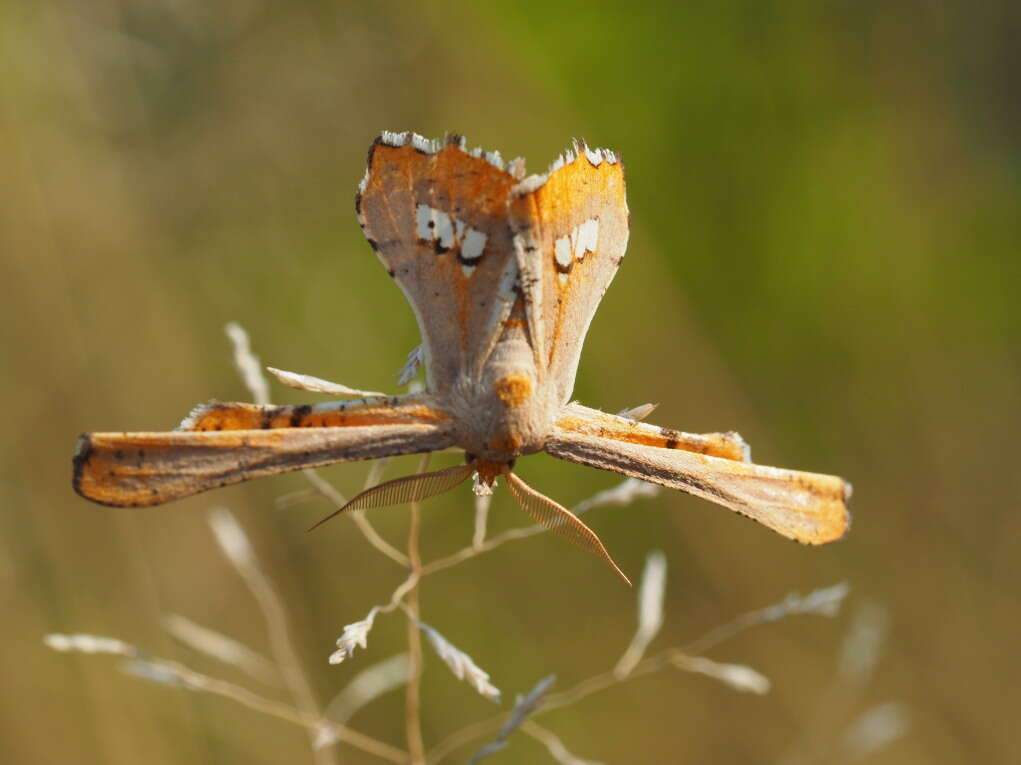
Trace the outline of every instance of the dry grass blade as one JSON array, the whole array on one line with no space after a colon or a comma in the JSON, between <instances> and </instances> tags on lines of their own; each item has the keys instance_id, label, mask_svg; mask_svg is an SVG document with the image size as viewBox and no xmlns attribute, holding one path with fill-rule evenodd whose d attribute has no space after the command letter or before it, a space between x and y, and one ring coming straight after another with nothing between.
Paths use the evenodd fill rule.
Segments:
<instances>
[{"instance_id":1,"label":"dry grass blade","mask_svg":"<svg viewBox=\"0 0 1021 765\"><path fill-rule=\"evenodd\" d=\"M579 547L600 557L609 564L620 577L630 586L631 582L614 561L596 534L572 513L564 507L533 489L513 473L506 473L507 483L512 495L524 511L539 524Z\"/></svg>"},{"instance_id":2,"label":"dry grass blade","mask_svg":"<svg viewBox=\"0 0 1021 765\"><path fill-rule=\"evenodd\" d=\"M487 699L499 703L502 693L490 683L489 674L484 671L465 653L457 648L435 629L421 622L417 622L417 627L426 635L437 654L447 665L458 679L466 681Z\"/></svg>"},{"instance_id":3,"label":"dry grass blade","mask_svg":"<svg viewBox=\"0 0 1021 765\"><path fill-rule=\"evenodd\" d=\"M251 393L255 403L265 405L270 403L270 399L268 383L262 372L262 367L257 357L252 353L248 334L238 322L230 322L225 326L225 330L232 343L234 351L234 361L245 385Z\"/></svg>"},{"instance_id":4,"label":"dry grass blade","mask_svg":"<svg viewBox=\"0 0 1021 765\"><path fill-rule=\"evenodd\" d=\"M598 762L582 759L572 754L555 733L531 720L526 720L522 726L523 731L546 746L549 753L559 765L602 765Z\"/></svg>"},{"instance_id":5,"label":"dry grass blade","mask_svg":"<svg viewBox=\"0 0 1021 765\"><path fill-rule=\"evenodd\" d=\"M599 507L612 505L627 506L637 499L656 497L661 491L661 486L633 478L628 478L615 486L599 492L578 504L573 508L573 512L578 515Z\"/></svg>"},{"instance_id":6,"label":"dry grass blade","mask_svg":"<svg viewBox=\"0 0 1021 765\"><path fill-rule=\"evenodd\" d=\"M365 490L357 495L345 505L312 526L309 532L341 513L347 511L369 509L419 501L446 492L465 480L474 471L471 466L463 465L441 470L394 479Z\"/></svg>"},{"instance_id":7,"label":"dry grass blade","mask_svg":"<svg viewBox=\"0 0 1021 765\"><path fill-rule=\"evenodd\" d=\"M909 720L906 708L902 704L895 702L886 702L869 709L851 723L842 737L840 744L842 752L841 762L859 761L884 748L905 734L909 725Z\"/></svg>"},{"instance_id":8,"label":"dry grass blade","mask_svg":"<svg viewBox=\"0 0 1021 765\"><path fill-rule=\"evenodd\" d=\"M302 667L296 648L290 636L287 610L282 599L262 567L246 534L232 513L227 508L219 507L210 512L209 521L215 536L226 556L242 578L256 601L265 621L273 656L298 710L309 718L318 719L321 715L314 693ZM315 750L314 755L318 765L332 765L335 760L330 750ZM310 732L310 742L314 747L315 733Z\"/></svg>"},{"instance_id":9,"label":"dry grass blade","mask_svg":"<svg viewBox=\"0 0 1021 765\"><path fill-rule=\"evenodd\" d=\"M864 685L869 680L882 652L888 629L889 618L886 609L878 603L866 601L853 612L850 625L841 650L838 668L839 675L845 681Z\"/></svg>"},{"instance_id":10,"label":"dry grass blade","mask_svg":"<svg viewBox=\"0 0 1021 765\"><path fill-rule=\"evenodd\" d=\"M407 567L409 563L407 556L381 537L369 521L360 513L354 513L349 516L370 544L382 553L403 567ZM306 469L302 472L318 493L337 507L341 507L347 503L346 499L334 486L324 479L314 469ZM379 465L385 460L377 460L370 471L370 479ZM377 481L370 483L366 480L366 488L374 486Z\"/></svg>"},{"instance_id":11,"label":"dry grass blade","mask_svg":"<svg viewBox=\"0 0 1021 765\"><path fill-rule=\"evenodd\" d=\"M753 668L743 665L723 663L706 658L689 656L679 651L670 651L669 658L671 665L681 670L705 675L720 681L737 691L764 695L769 692L771 685L769 679Z\"/></svg>"},{"instance_id":12,"label":"dry grass blade","mask_svg":"<svg viewBox=\"0 0 1021 765\"><path fill-rule=\"evenodd\" d=\"M205 675L177 662L157 657L142 658L145 654L135 646L114 638L84 634L65 635L51 634L44 637L45 644L56 651L117 655L128 659L123 668L129 674L142 679L226 698L249 709L302 726L309 732L311 741L325 727L331 729L336 741L342 741L390 762L407 763L407 753L397 748L347 727L340 723L324 720L320 716L259 695L239 685Z\"/></svg>"},{"instance_id":13,"label":"dry grass blade","mask_svg":"<svg viewBox=\"0 0 1021 765\"><path fill-rule=\"evenodd\" d=\"M639 604L638 627L630 645L619 661L614 671L618 678L627 677L644 654L646 649L660 629L663 621L663 605L666 577L666 558L661 551L653 551L647 557L639 592Z\"/></svg>"},{"instance_id":14,"label":"dry grass blade","mask_svg":"<svg viewBox=\"0 0 1021 765\"><path fill-rule=\"evenodd\" d=\"M280 677L273 663L256 651L237 640L217 631L198 624L178 614L172 614L164 619L164 627L175 639L195 650L226 664L237 667L261 682L272 685L279 685Z\"/></svg>"},{"instance_id":15,"label":"dry grass blade","mask_svg":"<svg viewBox=\"0 0 1021 765\"><path fill-rule=\"evenodd\" d=\"M79 653L116 655L130 658L134 658L140 655L139 650L134 646L119 639L82 633L72 634L51 633L44 636L43 643L52 650L60 652L75 652Z\"/></svg>"},{"instance_id":16,"label":"dry grass blade","mask_svg":"<svg viewBox=\"0 0 1021 765\"><path fill-rule=\"evenodd\" d=\"M382 397L387 395L381 392L360 390L309 375L282 370L267 366L266 369L276 377L280 382L289 387L310 392L322 393L334 396L360 397L364 398L373 397Z\"/></svg>"},{"instance_id":17,"label":"dry grass blade","mask_svg":"<svg viewBox=\"0 0 1021 765\"><path fill-rule=\"evenodd\" d=\"M346 723L357 711L382 695L406 683L409 670L409 662L407 653L400 653L371 666L357 674L325 708L324 717L337 722Z\"/></svg>"},{"instance_id":18,"label":"dry grass blade","mask_svg":"<svg viewBox=\"0 0 1021 765\"><path fill-rule=\"evenodd\" d=\"M484 747L468 761L468 765L473 765L489 755L506 748L509 736L526 722L528 718L541 704L543 698L556 679L555 675L551 674L543 678L524 696L518 696L510 716L498 733L494 741Z\"/></svg>"},{"instance_id":19,"label":"dry grass blade","mask_svg":"<svg viewBox=\"0 0 1021 765\"><path fill-rule=\"evenodd\" d=\"M844 600L850 591L849 586L843 582L832 586L815 590L803 596L797 593L791 593L779 602L758 610L747 613L730 622L712 630L685 647L685 652L691 654L701 654L716 645L751 627L777 621L792 615L803 614L815 614L830 617L837 615Z\"/></svg>"}]
</instances>

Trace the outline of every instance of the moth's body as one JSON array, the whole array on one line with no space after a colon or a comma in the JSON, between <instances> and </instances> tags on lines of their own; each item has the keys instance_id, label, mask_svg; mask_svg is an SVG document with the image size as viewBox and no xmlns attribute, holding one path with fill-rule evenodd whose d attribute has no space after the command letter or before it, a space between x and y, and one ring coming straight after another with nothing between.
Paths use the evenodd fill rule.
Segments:
<instances>
[{"instance_id":1,"label":"moth's body","mask_svg":"<svg viewBox=\"0 0 1021 765\"><path fill-rule=\"evenodd\" d=\"M367 172L356 194L356 213L370 245L408 299L420 327L427 382L425 392L394 397L360 392L310 377L272 370L287 385L362 399L292 407L210 403L199 407L172 433L100 433L83 436L75 457L74 488L85 497L108 505L151 505L257 476L338 462L461 447L467 465L385 483L358 496L349 507L367 507L428 496L453 487L474 471L480 491L503 474L514 497L533 518L613 563L595 534L567 510L524 484L511 470L517 458L538 452L682 489L748 515L790 538L817 544L839 538L849 526L846 502L851 488L838 477L753 466L745 443L735 433L688 434L593 410L570 401L583 342L595 310L623 258L628 239L628 215L622 166L613 152L577 145L558 159L547 174L524 177L523 161L503 162L498 153L470 152L460 136L440 142L405 133L383 133L370 148Z\"/></svg>"},{"instance_id":2,"label":"moth's body","mask_svg":"<svg viewBox=\"0 0 1021 765\"><path fill-rule=\"evenodd\" d=\"M541 451L553 426L559 406L535 366L533 356L522 324L511 324L506 328L478 376L463 375L458 378L449 390L437 396L437 404L451 412L457 424L454 434L454 444L464 450L469 459L490 466L508 466L518 457ZM481 478L491 485L492 467Z\"/></svg>"}]
</instances>

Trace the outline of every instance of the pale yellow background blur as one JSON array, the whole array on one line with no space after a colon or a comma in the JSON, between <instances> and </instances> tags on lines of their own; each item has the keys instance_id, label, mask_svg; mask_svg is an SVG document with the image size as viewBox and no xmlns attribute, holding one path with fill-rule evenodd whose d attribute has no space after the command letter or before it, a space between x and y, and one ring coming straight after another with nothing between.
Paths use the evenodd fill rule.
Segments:
<instances>
[{"instance_id":1,"label":"pale yellow background blur","mask_svg":"<svg viewBox=\"0 0 1021 765\"><path fill-rule=\"evenodd\" d=\"M42 646L46 632L109 634L239 683L251 681L171 641L161 623L179 613L268 651L262 615L211 539L205 516L218 503L234 509L291 610L298 651L323 704L361 669L403 648L403 617L380 617L365 652L338 668L325 662L341 629L388 595L402 575L343 519L305 535L327 503L275 510L274 498L304 485L295 475L270 479L142 512L97 507L70 491L71 450L80 431L169 429L202 400L244 398L222 326L241 321L263 362L371 389L395 390L395 373L418 338L411 311L360 235L351 204L368 145L380 129L462 133L540 171L575 135L620 151L626 164L633 231L629 253L591 329L575 395L607 411L661 401L652 421L690 431L740 430L759 462L844 475L854 483L855 526L846 541L821 549L801 548L710 504L676 493L587 516L625 570L637 576L649 549L662 549L670 562L665 625L655 647L683 643L743 612L843 579L853 588L841 618L796 617L743 634L710 655L755 667L774 681L770 696L741 695L705 677L669 672L635 680L543 718L577 756L609 763L766 763L807 751L803 762L836 762L846 726L881 702L902 703L909 728L868 763L1017 763L1019 539L1019 331L1021 24L1016 3L626 3L609 10L584 3L493 2L482 4L156 0L14 1L0 7L0 311L5 432L0 488L0 761L7 763L310 763L304 732L217 699L126 677L112 658L59 655ZM634 631L635 597L597 560L546 536L507 546L424 583L423 617L474 657L510 699L554 671L562 688L613 665ZM423 693L427 743L496 711L427 653ZM889 629L873 674L857 688L840 681L838 661L855 612L884 608ZM470 541L473 506L466 488L424 507L424 556L435 557ZM522 475L567 505L616 483L616 478L540 456L521 461ZM403 746L403 697L395 691L357 714L353 726ZM551 762L536 742L520 734L491 763ZM343 491L357 490L367 468L353 464L324 471ZM381 532L399 543L409 515L400 507L376 516ZM498 529L526 521L501 490L492 509ZM340 762L379 761L340 745ZM319 399L274 386L279 402ZM411 458L389 467L388 477L415 469Z\"/></svg>"}]
</instances>

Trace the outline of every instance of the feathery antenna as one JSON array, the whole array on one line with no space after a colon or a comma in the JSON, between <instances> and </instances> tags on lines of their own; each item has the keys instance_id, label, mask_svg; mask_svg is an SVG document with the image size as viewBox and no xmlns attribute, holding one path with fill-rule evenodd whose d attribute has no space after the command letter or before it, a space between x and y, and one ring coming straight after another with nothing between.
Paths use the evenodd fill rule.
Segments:
<instances>
[{"instance_id":1,"label":"feathery antenna","mask_svg":"<svg viewBox=\"0 0 1021 765\"><path fill-rule=\"evenodd\" d=\"M535 490L514 474L508 471L506 475L507 483L511 493L521 508L539 524L581 548L595 554L605 560L630 587L631 582L611 557L595 532L566 508Z\"/></svg>"},{"instance_id":2,"label":"feathery antenna","mask_svg":"<svg viewBox=\"0 0 1021 765\"><path fill-rule=\"evenodd\" d=\"M368 509L419 501L446 492L465 480L475 469L469 465L462 465L431 472L404 477L385 482L361 492L339 509L319 521L307 530L311 531L342 512L353 510Z\"/></svg>"}]
</instances>

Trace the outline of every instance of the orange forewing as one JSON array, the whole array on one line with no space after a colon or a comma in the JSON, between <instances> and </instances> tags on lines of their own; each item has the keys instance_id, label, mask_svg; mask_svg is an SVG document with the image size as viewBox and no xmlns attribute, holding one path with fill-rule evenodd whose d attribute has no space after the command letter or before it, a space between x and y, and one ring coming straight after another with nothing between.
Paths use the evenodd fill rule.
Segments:
<instances>
[{"instance_id":1,"label":"orange forewing","mask_svg":"<svg viewBox=\"0 0 1021 765\"><path fill-rule=\"evenodd\" d=\"M511 224L524 243L523 286L529 305L530 324L541 328L533 339L540 365L548 369L562 401L566 402L570 395L581 350L591 320L624 255L628 239L628 212L622 163L613 154L578 147L564 164L551 172L544 182L531 189L527 181L520 186L510 204ZM582 227L593 222L597 229L592 250L576 246ZM565 240L572 255L569 264L557 261L558 240ZM597 165L590 157L601 157Z\"/></svg>"},{"instance_id":2,"label":"orange forewing","mask_svg":"<svg viewBox=\"0 0 1021 765\"><path fill-rule=\"evenodd\" d=\"M429 359L430 388L436 391L453 380L486 351L484 344L492 339L484 334L497 328L489 325L496 310L495 293L513 253L510 230L507 225L507 200L517 178L484 158L468 153L455 136L435 153L426 153L410 143L395 147L378 139L370 153L367 175L355 202L360 223L371 246L408 298L416 314ZM434 209L486 235L484 251L466 276L460 245L448 250L420 237L417 225L419 204Z\"/></svg>"}]
</instances>

